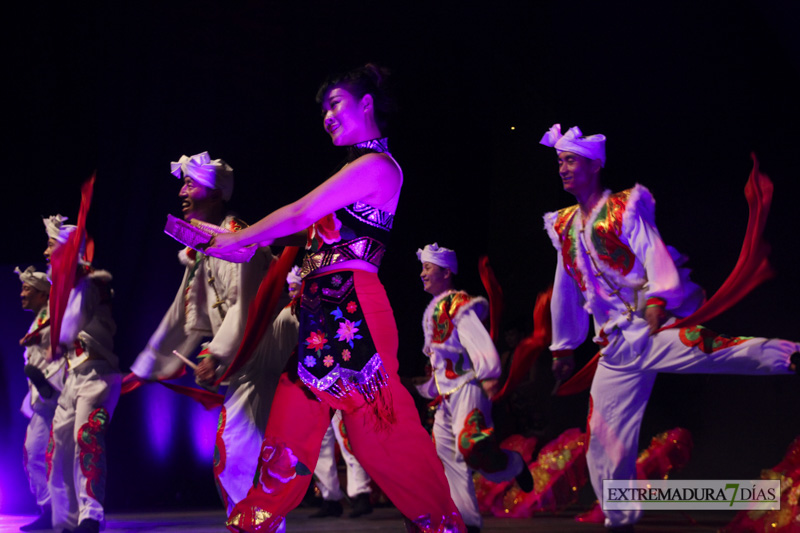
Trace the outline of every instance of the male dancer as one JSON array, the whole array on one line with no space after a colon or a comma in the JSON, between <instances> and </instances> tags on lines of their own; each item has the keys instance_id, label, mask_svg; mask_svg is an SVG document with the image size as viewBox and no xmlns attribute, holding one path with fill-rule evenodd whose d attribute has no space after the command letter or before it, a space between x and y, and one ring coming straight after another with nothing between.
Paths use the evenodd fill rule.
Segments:
<instances>
[{"instance_id":1,"label":"male dancer","mask_svg":"<svg viewBox=\"0 0 800 533\"><path fill-rule=\"evenodd\" d=\"M591 388L587 460L594 491L601 498L603 480L635 480L635 466L640 425L656 376L659 372L684 373L773 374L792 373L800 364L800 345L786 340L719 336L700 326L659 330L662 326L694 312L703 300L702 290L688 279L688 271L677 266L678 253L663 244L654 222L654 199L642 185L615 194L602 189L599 175L605 164L605 138L602 134L584 137L576 126L562 136L559 123L547 132L540 143L556 148L560 175L564 189L575 197L579 204L544 215L545 227L558 253L551 308L553 320L553 371L557 378L566 379L574 366L572 351L586 339L589 323L588 314L594 315L595 341L603 352ZM607 510L604 524L613 531L631 531L642 511Z\"/></svg>"},{"instance_id":2,"label":"male dancer","mask_svg":"<svg viewBox=\"0 0 800 533\"><path fill-rule=\"evenodd\" d=\"M191 355L205 336L212 339L202 347L195 378L199 385L210 387L233 361L243 337L249 307L268 265L273 258L270 248L260 248L248 263L233 263L210 257L188 248L179 252L179 259L186 267L185 274L174 301L131 369L140 379L167 379L181 372L184 363L171 352ZM242 369L231 376L219 420L214 463L215 480L222 500L228 511L245 496L252 483L274 391L291 349L279 349L278 340L269 329L252 359ZM172 173L183 182L179 195L182 200L183 217L187 221L195 220L218 225L232 231L240 230L245 224L229 212L227 204L233 192L233 169L221 159L211 160L207 151L189 157L183 156L171 165ZM296 343L296 333L291 345Z\"/></svg>"},{"instance_id":3,"label":"male dancer","mask_svg":"<svg viewBox=\"0 0 800 533\"><path fill-rule=\"evenodd\" d=\"M533 489L532 476L519 453L500 449L494 435L491 414L492 406L490 398L498 392L498 379L501 373L500 359L490 336L482 322L488 310L488 303L484 298L471 296L464 292L455 290L454 277L458 271L456 253L435 243L417 251L417 257L422 263L421 277L424 290L434 296L422 317L425 336L424 353L430 358L433 378L417 388L421 395L439 400L434 422L433 434L437 452L444 465L452 497L470 533L479 531L482 525L472 475L476 470L491 481L498 482L516 478L522 491L529 492Z\"/></svg>"},{"instance_id":4,"label":"male dancer","mask_svg":"<svg viewBox=\"0 0 800 533\"><path fill-rule=\"evenodd\" d=\"M28 378L28 393L23 401L21 412L30 419L26 432L23 460L31 489L41 510L41 514L35 521L19 528L24 531L40 529L48 529L52 527L52 514L50 496L47 485L46 451L50 436L50 429L58 400L58 396L63 385L63 373L64 361L50 363L46 360L47 348L50 344L49 325L49 297L50 283L45 273L36 271L33 267L28 267L25 271L15 270L22 284L20 297L23 309L34 313L34 319L27 333L20 341L20 345L24 347L25 373Z\"/></svg>"},{"instance_id":5,"label":"male dancer","mask_svg":"<svg viewBox=\"0 0 800 533\"><path fill-rule=\"evenodd\" d=\"M111 276L107 271L95 270L85 259L78 262L75 274L75 286L71 289L61 324L59 343L62 354L48 353L48 359L66 359L67 375L53 419L51 439L48 449L48 486L51 498L53 527L58 531L65 529L74 533L97 533L104 518L103 504L105 493L106 467L105 435L120 394L121 378L118 369L118 360L113 351L113 338L116 328L111 312ZM52 255L64 244L76 226L62 224L67 218L56 215L43 219L49 242L44 254L49 264Z\"/></svg>"}]
</instances>

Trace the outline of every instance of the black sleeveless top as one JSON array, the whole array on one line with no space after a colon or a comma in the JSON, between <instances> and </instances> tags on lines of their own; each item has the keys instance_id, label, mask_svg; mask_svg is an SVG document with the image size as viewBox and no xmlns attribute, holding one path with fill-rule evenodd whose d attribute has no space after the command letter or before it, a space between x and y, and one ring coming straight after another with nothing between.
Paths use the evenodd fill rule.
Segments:
<instances>
[{"instance_id":1,"label":"black sleeveless top","mask_svg":"<svg viewBox=\"0 0 800 533\"><path fill-rule=\"evenodd\" d=\"M356 202L342 208L314 223L310 229L301 275L305 276L319 268L355 259L365 261L378 267L389 243L390 236L394 215L362 202ZM344 163L350 162L367 153L389 153L387 138L367 141L348 147L348 156Z\"/></svg>"}]
</instances>

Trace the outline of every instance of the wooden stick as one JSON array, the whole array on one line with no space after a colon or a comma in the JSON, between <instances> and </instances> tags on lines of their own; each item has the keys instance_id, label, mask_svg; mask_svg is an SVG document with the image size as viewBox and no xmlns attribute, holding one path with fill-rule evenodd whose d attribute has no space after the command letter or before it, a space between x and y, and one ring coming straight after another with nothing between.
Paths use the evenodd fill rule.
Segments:
<instances>
[{"instance_id":1,"label":"wooden stick","mask_svg":"<svg viewBox=\"0 0 800 533\"><path fill-rule=\"evenodd\" d=\"M197 368L197 365L189 359L175 350L173 350L172 354L176 356L180 359L187 365L194 370L198 369Z\"/></svg>"}]
</instances>

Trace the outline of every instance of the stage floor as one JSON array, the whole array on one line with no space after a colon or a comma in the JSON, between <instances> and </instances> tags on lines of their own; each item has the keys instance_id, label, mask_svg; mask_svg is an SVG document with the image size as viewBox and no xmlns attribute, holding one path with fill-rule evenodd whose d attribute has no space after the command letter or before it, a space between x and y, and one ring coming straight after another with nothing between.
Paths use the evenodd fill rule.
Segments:
<instances>
[{"instance_id":1,"label":"stage floor","mask_svg":"<svg viewBox=\"0 0 800 533\"><path fill-rule=\"evenodd\" d=\"M106 533L124 533L137 532L160 533L186 532L201 533L221 533L227 531L222 524L225 518L224 513L208 511L187 511L189 512L108 514ZM400 513L395 508L376 508L372 514L356 519L340 518L310 519L309 515L314 512L315 508L301 508L290 513L287 520L287 533L325 532L329 533L374 532L389 533L405 533ZM711 533L726 525L733 517L735 513L708 511L688 514L656 512L646 513L644 519L636 528L637 533ZM520 519L485 517L482 533L527 533L531 532L562 533L603 533L604 528L596 524L582 524L574 521L574 513L565 513L557 516L545 515L530 519ZM31 521L36 517L24 516L0 515L0 533L17 532L18 527Z\"/></svg>"}]
</instances>

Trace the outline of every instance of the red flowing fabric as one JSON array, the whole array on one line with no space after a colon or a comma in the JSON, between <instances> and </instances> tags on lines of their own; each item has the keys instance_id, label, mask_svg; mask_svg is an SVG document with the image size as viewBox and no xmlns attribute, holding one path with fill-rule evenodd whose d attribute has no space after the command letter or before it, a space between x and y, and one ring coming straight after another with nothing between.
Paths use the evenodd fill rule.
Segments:
<instances>
[{"instance_id":1,"label":"red flowing fabric","mask_svg":"<svg viewBox=\"0 0 800 533\"><path fill-rule=\"evenodd\" d=\"M582 392L590 387L598 364L601 356L599 351L593 358L568 380L560 386L556 392L556 396L564 396L576 394Z\"/></svg>"},{"instance_id":2,"label":"red flowing fabric","mask_svg":"<svg viewBox=\"0 0 800 533\"><path fill-rule=\"evenodd\" d=\"M205 409L210 410L223 405L225 400L223 395L194 387L179 385L166 382L166 380L176 379L186 374L184 366L176 374L155 382L178 393L186 396L200 403ZM122 395L129 393L148 383L131 372L123 378L121 392Z\"/></svg>"},{"instance_id":3,"label":"red flowing fabric","mask_svg":"<svg viewBox=\"0 0 800 533\"><path fill-rule=\"evenodd\" d=\"M732 272L715 294L700 307L695 313L659 330L694 326L712 319L729 309L760 284L774 276L775 273L768 260L770 246L762 237L770 209L773 191L773 184L767 176L759 171L759 165L755 154L751 154L753 168L744 189L749 208L749 215L747 228L739 258ZM599 353L569 380L560 387L556 395L562 396L576 393L587 389L590 385L600 357Z\"/></svg>"},{"instance_id":4,"label":"red flowing fabric","mask_svg":"<svg viewBox=\"0 0 800 533\"><path fill-rule=\"evenodd\" d=\"M504 300L502 288L489 264L489 260L487 256L481 256L479 259L479 272L482 283L489 297L490 323L490 336L495 343L498 342L504 304Z\"/></svg>"},{"instance_id":5,"label":"red flowing fabric","mask_svg":"<svg viewBox=\"0 0 800 533\"><path fill-rule=\"evenodd\" d=\"M215 384L218 385L241 368L249 359L261 340L271 322L272 317L288 273L291 269L299 249L296 245L285 247L278 260L271 263L248 310L248 316L242 341L233 362Z\"/></svg>"},{"instance_id":6,"label":"red flowing fabric","mask_svg":"<svg viewBox=\"0 0 800 533\"><path fill-rule=\"evenodd\" d=\"M78 256L85 233L86 218L91 204L95 173L81 186L81 202L77 222L77 229L70 234L66 242L57 248L50 257L51 271L51 285L49 305L51 330L50 335L50 345L54 360L60 357L58 349L62 322L70 293L75 284Z\"/></svg>"},{"instance_id":7,"label":"red flowing fabric","mask_svg":"<svg viewBox=\"0 0 800 533\"><path fill-rule=\"evenodd\" d=\"M757 286L774 276L775 272L768 261L770 246L762 237L770 209L773 191L773 184L767 176L759 171L759 165L755 154L751 154L753 168L745 187L745 194L749 207L748 226L738 261L732 272L717 292L693 314L662 329L676 328L693 326L714 318L737 303Z\"/></svg>"},{"instance_id":8,"label":"red flowing fabric","mask_svg":"<svg viewBox=\"0 0 800 533\"><path fill-rule=\"evenodd\" d=\"M500 391L492 399L493 403L499 401L512 391L528 374L530 369L539 356L551 342L552 334L552 327L550 309L550 305L552 294L552 286L538 295L533 313L534 327L533 333L521 341L514 351L508 378Z\"/></svg>"}]
</instances>

